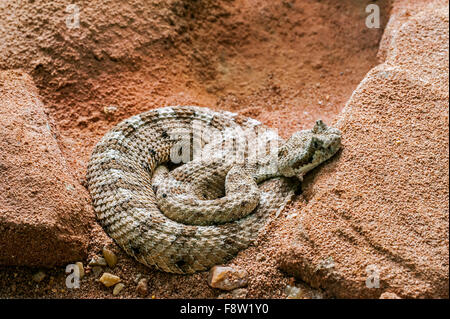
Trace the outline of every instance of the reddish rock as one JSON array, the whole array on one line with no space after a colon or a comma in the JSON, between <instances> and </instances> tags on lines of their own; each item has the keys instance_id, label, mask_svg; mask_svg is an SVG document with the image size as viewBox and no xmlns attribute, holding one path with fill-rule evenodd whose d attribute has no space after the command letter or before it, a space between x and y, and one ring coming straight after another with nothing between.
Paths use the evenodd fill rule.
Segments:
<instances>
[{"instance_id":1,"label":"reddish rock","mask_svg":"<svg viewBox=\"0 0 450 319\"><path fill-rule=\"evenodd\" d=\"M425 4L423 10L390 30L388 45L385 63L371 70L356 90L344 110L338 125L343 133L343 149L337 158L321 169L312 185L305 195L309 200L292 229L290 244L283 247L278 259L281 269L302 279L315 287L320 287L339 298L378 298L388 287L391 294L412 298L449 298L449 193L448 60L448 7L435 5L431 9Z\"/></svg>"},{"instance_id":2,"label":"reddish rock","mask_svg":"<svg viewBox=\"0 0 450 319\"><path fill-rule=\"evenodd\" d=\"M62 155L31 78L20 71L1 71L0 76L0 248L0 264L7 265L47 266L60 265L85 258L87 251L89 225L93 216L89 203L89 198L87 193L72 176Z\"/></svg>"}]
</instances>

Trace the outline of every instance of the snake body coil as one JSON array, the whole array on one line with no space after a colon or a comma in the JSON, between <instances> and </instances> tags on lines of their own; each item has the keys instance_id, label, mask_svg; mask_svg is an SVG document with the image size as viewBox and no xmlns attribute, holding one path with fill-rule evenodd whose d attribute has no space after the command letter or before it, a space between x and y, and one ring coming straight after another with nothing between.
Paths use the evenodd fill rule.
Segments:
<instances>
[{"instance_id":1,"label":"snake body coil","mask_svg":"<svg viewBox=\"0 0 450 319\"><path fill-rule=\"evenodd\" d=\"M130 255L142 263L171 273L191 273L204 270L226 261L253 242L264 225L282 209L293 195L293 183L285 177L301 178L307 172L332 156L340 148L340 132L336 129L327 127L319 120L312 130L297 132L286 143L273 131L264 127L257 121L227 112L217 112L206 108L190 106L175 106L151 110L124 120L108 132L94 148L87 170L87 180L95 211L99 221L109 235ZM174 162L182 165L170 171L163 165ZM276 145L275 152L265 151L267 142ZM243 147L236 147L239 137L244 137ZM264 135L264 144L259 143Z\"/></svg>"}]
</instances>

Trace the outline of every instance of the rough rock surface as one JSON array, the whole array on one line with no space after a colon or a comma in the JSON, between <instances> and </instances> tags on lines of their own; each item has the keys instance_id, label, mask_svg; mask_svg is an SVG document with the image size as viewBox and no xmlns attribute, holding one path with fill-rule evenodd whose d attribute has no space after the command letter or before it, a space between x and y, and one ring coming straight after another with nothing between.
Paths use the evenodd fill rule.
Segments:
<instances>
[{"instance_id":1,"label":"rough rock surface","mask_svg":"<svg viewBox=\"0 0 450 319\"><path fill-rule=\"evenodd\" d=\"M422 3L422 8L401 23L395 22L395 13L403 10L404 2L398 2L382 43L386 61L369 72L349 100L337 125L343 132L343 149L339 157L320 171L307 194L308 203L297 220L291 236L291 244L282 249L278 259L281 269L302 279L314 286L323 288L337 297L365 297L378 298L386 291L403 298L420 297L449 298L449 191L448 64L449 60L448 17L448 3L439 7L440 1L432 4Z\"/></svg>"},{"instance_id":2,"label":"rough rock surface","mask_svg":"<svg viewBox=\"0 0 450 319\"><path fill-rule=\"evenodd\" d=\"M93 214L89 205L87 193L72 176L61 153L51 127L31 78L20 71L1 71L0 76L0 248L0 264L9 265L24 265L47 266L60 265L85 258L87 251L89 225Z\"/></svg>"}]
</instances>

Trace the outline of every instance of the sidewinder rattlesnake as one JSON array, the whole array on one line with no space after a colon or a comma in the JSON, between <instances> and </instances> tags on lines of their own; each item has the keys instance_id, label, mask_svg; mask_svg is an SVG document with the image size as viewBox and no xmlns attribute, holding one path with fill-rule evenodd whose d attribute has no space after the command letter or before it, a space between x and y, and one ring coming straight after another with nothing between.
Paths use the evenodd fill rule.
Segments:
<instances>
[{"instance_id":1,"label":"sidewinder rattlesnake","mask_svg":"<svg viewBox=\"0 0 450 319\"><path fill-rule=\"evenodd\" d=\"M283 209L294 193L295 181L301 180L303 175L335 154L340 147L340 130L328 127L319 120L311 130L299 131L285 142L274 131L262 125L258 121L228 112L217 112L204 107L186 106L174 106L151 110L124 120L109 131L94 148L87 170L88 187L98 219L108 234L130 255L143 264L171 273L191 273L206 270L214 265L223 263L248 246L255 240L261 229ZM166 165L183 164L169 171Z\"/></svg>"}]
</instances>

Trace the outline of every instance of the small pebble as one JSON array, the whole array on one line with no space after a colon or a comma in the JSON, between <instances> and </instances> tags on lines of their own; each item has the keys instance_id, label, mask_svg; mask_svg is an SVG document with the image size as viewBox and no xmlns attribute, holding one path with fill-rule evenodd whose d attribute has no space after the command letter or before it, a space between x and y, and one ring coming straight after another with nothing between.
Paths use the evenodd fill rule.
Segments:
<instances>
[{"instance_id":1,"label":"small pebble","mask_svg":"<svg viewBox=\"0 0 450 319\"><path fill-rule=\"evenodd\" d=\"M231 290L242 287L246 286L248 282L248 274L246 270L228 266L214 266L210 271L208 278L208 283L211 287L220 289L225 290Z\"/></svg>"},{"instance_id":2,"label":"small pebble","mask_svg":"<svg viewBox=\"0 0 450 319\"><path fill-rule=\"evenodd\" d=\"M78 267L79 271L79 276L81 280L83 278L85 274L84 267L82 262L77 262L74 264Z\"/></svg>"},{"instance_id":3,"label":"small pebble","mask_svg":"<svg viewBox=\"0 0 450 319\"><path fill-rule=\"evenodd\" d=\"M34 281L38 283L42 281L46 276L46 274L42 271L40 271L35 274L34 274L32 278L33 280Z\"/></svg>"},{"instance_id":4,"label":"small pebble","mask_svg":"<svg viewBox=\"0 0 450 319\"><path fill-rule=\"evenodd\" d=\"M105 260L109 267L113 268L117 263L118 259L114 252L109 249L105 247L103 249L103 255Z\"/></svg>"},{"instance_id":5,"label":"small pebble","mask_svg":"<svg viewBox=\"0 0 450 319\"><path fill-rule=\"evenodd\" d=\"M107 287L109 287L113 286L121 281L120 277L117 276L110 273L105 272L101 277L99 280L102 283Z\"/></svg>"},{"instance_id":6,"label":"small pebble","mask_svg":"<svg viewBox=\"0 0 450 319\"><path fill-rule=\"evenodd\" d=\"M148 283L147 279L144 278L140 280L137 285L136 290L142 297L145 297L148 293Z\"/></svg>"},{"instance_id":7,"label":"small pebble","mask_svg":"<svg viewBox=\"0 0 450 319\"><path fill-rule=\"evenodd\" d=\"M99 256L95 256L90 260L89 265L90 266L107 266L107 262L106 262L105 258Z\"/></svg>"},{"instance_id":8,"label":"small pebble","mask_svg":"<svg viewBox=\"0 0 450 319\"><path fill-rule=\"evenodd\" d=\"M380 299L402 299L399 296L394 293L390 292L384 292L384 294L383 292L379 298Z\"/></svg>"},{"instance_id":9,"label":"small pebble","mask_svg":"<svg viewBox=\"0 0 450 319\"><path fill-rule=\"evenodd\" d=\"M113 295L116 296L120 293L125 286L123 283L119 283L115 285L113 291Z\"/></svg>"}]
</instances>

